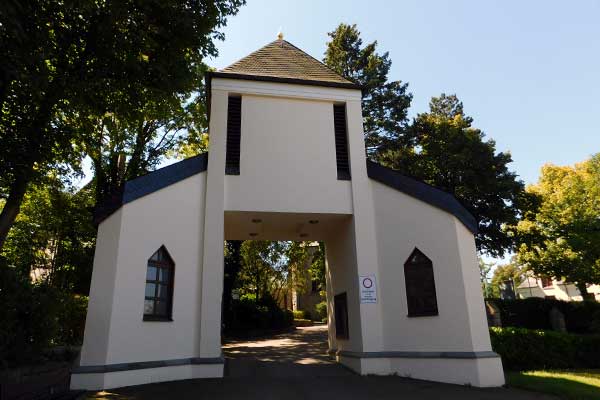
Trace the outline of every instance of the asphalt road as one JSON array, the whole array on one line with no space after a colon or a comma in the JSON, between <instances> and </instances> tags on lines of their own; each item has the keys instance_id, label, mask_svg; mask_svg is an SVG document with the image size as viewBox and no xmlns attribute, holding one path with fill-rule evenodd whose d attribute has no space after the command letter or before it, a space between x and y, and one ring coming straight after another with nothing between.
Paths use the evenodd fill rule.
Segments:
<instances>
[{"instance_id":1,"label":"asphalt road","mask_svg":"<svg viewBox=\"0 0 600 400\"><path fill-rule=\"evenodd\" d=\"M482 389L464 386L436 383L391 376L359 376L340 365L327 355L326 327L300 328L294 332L252 341L232 341L225 344L223 350L226 357L225 379L199 379L134 386L90 394L85 398L112 400L163 399L212 399L276 400L317 399L321 400L376 399L441 399L482 400L509 399L514 400L551 399L555 397L509 388Z\"/></svg>"}]
</instances>

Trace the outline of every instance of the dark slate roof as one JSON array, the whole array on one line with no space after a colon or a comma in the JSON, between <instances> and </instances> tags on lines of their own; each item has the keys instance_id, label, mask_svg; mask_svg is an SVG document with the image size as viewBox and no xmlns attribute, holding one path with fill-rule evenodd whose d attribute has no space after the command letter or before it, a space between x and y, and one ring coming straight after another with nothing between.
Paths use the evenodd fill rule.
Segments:
<instances>
[{"instance_id":1,"label":"dark slate roof","mask_svg":"<svg viewBox=\"0 0 600 400\"><path fill-rule=\"evenodd\" d=\"M452 195L446 192L425 183L403 175L396 171L378 164L371 161L367 161L367 172L369 177L374 180L385 185L400 191L408 195L452 214L457 218L475 235L478 230L478 225L476 220L472 214Z\"/></svg>"},{"instance_id":2,"label":"dark slate roof","mask_svg":"<svg viewBox=\"0 0 600 400\"><path fill-rule=\"evenodd\" d=\"M123 188L105 203L96 208L94 215L94 219L96 223L100 223L116 211L123 205L171 185L201 172L206 171L208 159L208 153L204 153L197 156L185 159L181 161L141 176L126 182Z\"/></svg>"},{"instance_id":3,"label":"dark slate roof","mask_svg":"<svg viewBox=\"0 0 600 400\"><path fill-rule=\"evenodd\" d=\"M181 161L126 182L124 186L118 193L114 194L110 200L96 208L94 215L95 222L100 223L118 210L121 206L201 172L206 171L208 159L208 152ZM403 175L396 171L367 160L367 171L369 178L402 192L408 195L454 215L473 233L477 233L477 221L458 201L454 196L434 187Z\"/></svg>"},{"instance_id":4,"label":"dark slate roof","mask_svg":"<svg viewBox=\"0 0 600 400\"><path fill-rule=\"evenodd\" d=\"M285 40L279 39L272 42L220 71L210 73L209 76L228 78L302 84L359 89L357 85L341 76L319 61Z\"/></svg>"}]
</instances>

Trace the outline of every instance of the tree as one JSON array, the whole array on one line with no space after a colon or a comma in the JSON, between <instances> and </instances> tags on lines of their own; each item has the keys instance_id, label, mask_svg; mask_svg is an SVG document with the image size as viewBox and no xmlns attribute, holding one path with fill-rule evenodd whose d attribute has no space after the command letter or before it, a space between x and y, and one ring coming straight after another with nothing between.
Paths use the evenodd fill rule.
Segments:
<instances>
[{"instance_id":1,"label":"tree","mask_svg":"<svg viewBox=\"0 0 600 400\"><path fill-rule=\"evenodd\" d=\"M84 151L91 159L93 167L96 204L100 204L120 191L125 182L155 169L165 157L173 154L183 147L188 148L196 137L202 137L207 121L202 97L192 88L202 86L203 67L197 73L196 84L187 92L171 94L168 98L164 93L155 98L148 95L141 103L139 109L122 116L111 113L96 116L88 115L85 125L80 128L86 131L82 145Z\"/></svg>"},{"instance_id":2,"label":"tree","mask_svg":"<svg viewBox=\"0 0 600 400\"><path fill-rule=\"evenodd\" d=\"M514 256L510 263L498 265L494 271L491 281L491 290L493 297L500 297L501 290L506 286L506 282L510 282L515 290L520 285L525 278L525 270L515 261Z\"/></svg>"},{"instance_id":3,"label":"tree","mask_svg":"<svg viewBox=\"0 0 600 400\"><path fill-rule=\"evenodd\" d=\"M229 325L231 314L230 312L231 308L232 292L236 285L238 278L242 265L241 248L243 241L226 241L224 249L224 283L222 299L223 316L225 325Z\"/></svg>"},{"instance_id":4,"label":"tree","mask_svg":"<svg viewBox=\"0 0 600 400\"><path fill-rule=\"evenodd\" d=\"M88 117L114 114L121 120L134 121L130 117L144 107L145 99L169 99L174 93L187 93L197 80L199 67L204 57L217 55L213 40L224 38L218 30L226 23L226 17L236 13L244 0L199 0L161 1L157 0L102 2L90 0L76 1L6 0L0 7L0 111L0 195L7 200L0 214L0 250L17 215L29 183L40 179L57 164L76 163L81 154L77 146L89 131L79 129Z\"/></svg>"},{"instance_id":5,"label":"tree","mask_svg":"<svg viewBox=\"0 0 600 400\"><path fill-rule=\"evenodd\" d=\"M512 161L510 153L496 152L495 141L485 139L484 132L472 126L473 119L465 115L462 104L455 95L442 95L430 101L430 112L417 115L410 128L411 144L407 148L403 142L388 141L375 156L380 163L453 194L478 221L478 232L476 236L476 243L479 251L496 257L501 256L514 245L513 238L503 230L503 226L516 223L519 213L519 206L524 186L515 173L508 169L508 164Z\"/></svg>"},{"instance_id":6,"label":"tree","mask_svg":"<svg viewBox=\"0 0 600 400\"><path fill-rule=\"evenodd\" d=\"M19 214L5 244L4 253L7 263L13 267L20 276L28 279L33 273L35 282L41 280L55 288L71 293L88 294L91 277L96 231L89 214L89 208L93 206L93 191L87 186L77 192L55 176L48 176L41 182L31 185L26 194Z\"/></svg>"},{"instance_id":7,"label":"tree","mask_svg":"<svg viewBox=\"0 0 600 400\"><path fill-rule=\"evenodd\" d=\"M482 291L485 299L486 298L492 297L492 290L489 283L490 278L490 274L492 270L495 265L494 263L487 263L481 258L478 259L480 275L480 279L482 286Z\"/></svg>"},{"instance_id":8,"label":"tree","mask_svg":"<svg viewBox=\"0 0 600 400\"><path fill-rule=\"evenodd\" d=\"M238 286L241 290L241 294L253 294L257 302L271 296L275 288L279 286L278 282L283 264L282 258L284 251L282 242L254 240L252 241L244 241L241 246L240 252L242 257L242 265L238 279Z\"/></svg>"},{"instance_id":9,"label":"tree","mask_svg":"<svg viewBox=\"0 0 600 400\"><path fill-rule=\"evenodd\" d=\"M574 282L585 299L594 299L588 294L586 284L600 284L600 152L584 162L571 166L564 167L547 164L542 169L540 178L537 184L529 186L526 190L531 199L524 208L522 219L516 224L509 227L508 231L515 237L518 244L517 253L517 261L538 275Z\"/></svg>"},{"instance_id":10,"label":"tree","mask_svg":"<svg viewBox=\"0 0 600 400\"><path fill-rule=\"evenodd\" d=\"M377 40L364 46L356 25L340 24L334 31L327 33L331 39L328 43L323 61L327 66L342 76L360 85L362 89L362 102L363 122L367 152L370 154L377 150L384 139L399 141L403 140L408 119L407 114L413 95L407 92L408 84L398 81L388 81L388 75L392 64L388 52L377 54Z\"/></svg>"},{"instance_id":11,"label":"tree","mask_svg":"<svg viewBox=\"0 0 600 400\"><path fill-rule=\"evenodd\" d=\"M269 296L283 302L284 296L294 290L300 292L305 290L307 281L315 278L320 281L321 276L324 280L324 265L320 247L315 250L309 242L279 241L245 241L241 246L240 253L242 261L236 284L243 294L252 294L256 296L257 302ZM225 255L229 254L229 247Z\"/></svg>"}]
</instances>

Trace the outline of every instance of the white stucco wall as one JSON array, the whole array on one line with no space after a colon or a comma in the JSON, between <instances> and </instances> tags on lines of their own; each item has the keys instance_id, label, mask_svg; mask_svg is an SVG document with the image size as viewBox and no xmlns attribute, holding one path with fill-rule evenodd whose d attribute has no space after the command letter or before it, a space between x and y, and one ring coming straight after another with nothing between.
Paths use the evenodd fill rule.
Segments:
<instances>
[{"instance_id":1,"label":"white stucco wall","mask_svg":"<svg viewBox=\"0 0 600 400\"><path fill-rule=\"evenodd\" d=\"M91 291L90 304L101 304L104 310L112 308L112 313L103 312L93 313L91 306L88 321L102 321L109 315L110 321L108 332L97 333L91 325L85 329L84 349L99 349L97 342L103 336L108 342L104 360L88 351L82 352L81 365L96 365L195 357L198 353L198 321L200 313L199 288L202 249L200 245L203 234L200 223L204 210L204 199L205 173L200 173L127 204L99 226L98 243L109 243L96 249L97 258L107 258L104 262L98 260L94 266L94 274L109 274L114 269L113 290L108 279L93 279L93 287L103 287L103 291ZM143 321L143 310L147 259L164 244L175 263L173 310L173 322L157 322ZM116 229L119 221L120 229Z\"/></svg>"},{"instance_id":2,"label":"white stucco wall","mask_svg":"<svg viewBox=\"0 0 600 400\"><path fill-rule=\"evenodd\" d=\"M352 219L350 218L333 231L330 239L325 242L326 250L326 272L328 316L329 350L335 350L362 351L362 339L358 285L355 246L355 236L353 232L353 226ZM336 339L334 304L334 296L345 292L347 296L348 318L348 326L349 332L348 339Z\"/></svg>"},{"instance_id":3,"label":"white stucco wall","mask_svg":"<svg viewBox=\"0 0 600 400\"><path fill-rule=\"evenodd\" d=\"M374 196L380 269L381 300L383 309L383 334L386 351L477 351L491 350L484 311L483 299L478 281L475 247L473 236L454 216L372 180L372 188ZM404 274L404 263L416 246L433 261L433 266L439 316L407 318L407 310Z\"/></svg>"},{"instance_id":4,"label":"white stucco wall","mask_svg":"<svg viewBox=\"0 0 600 400\"><path fill-rule=\"evenodd\" d=\"M333 101L329 101L248 95L242 95L242 102L240 176L228 175L225 179L225 210L246 211L346 213L352 213L351 186L349 181L337 180L334 126L333 117Z\"/></svg>"},{"instance_id":5,"label":"white stucco wall","mask_svg":"<svg viewBox=\"0 0 600 400\"><path fill-rule=\"evenodd\" d=\"M118 210L99 225L98 229L89 299L85 328L85 337L81 352L81 365L105 365L109 339L109 332L113 303L113 299L122 216L122 210Z\"/></svg>"}]
</instances>

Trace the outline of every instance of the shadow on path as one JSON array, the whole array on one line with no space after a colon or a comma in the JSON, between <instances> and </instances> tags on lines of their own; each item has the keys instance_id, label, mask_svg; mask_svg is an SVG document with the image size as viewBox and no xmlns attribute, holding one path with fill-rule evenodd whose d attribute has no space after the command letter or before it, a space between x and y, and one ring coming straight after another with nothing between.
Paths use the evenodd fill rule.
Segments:
<instances>
[{"instance_id":1,"label":"shadow on path","mask_svg":"<svg viewBox=\"0 0 600 400\"><path fill-rule=\"evenodd\" d=\"M247 341L243 340L229 341L223 345L223 351L226 358L225 377L308 377L331 376L346 376L353 375L350 371L335 362L334 358L327 354L328 347L327 342L327 327L322 325L313 327L300 327L294 332L278 335L270 338Z\"/></svg>"}]
</instances>

